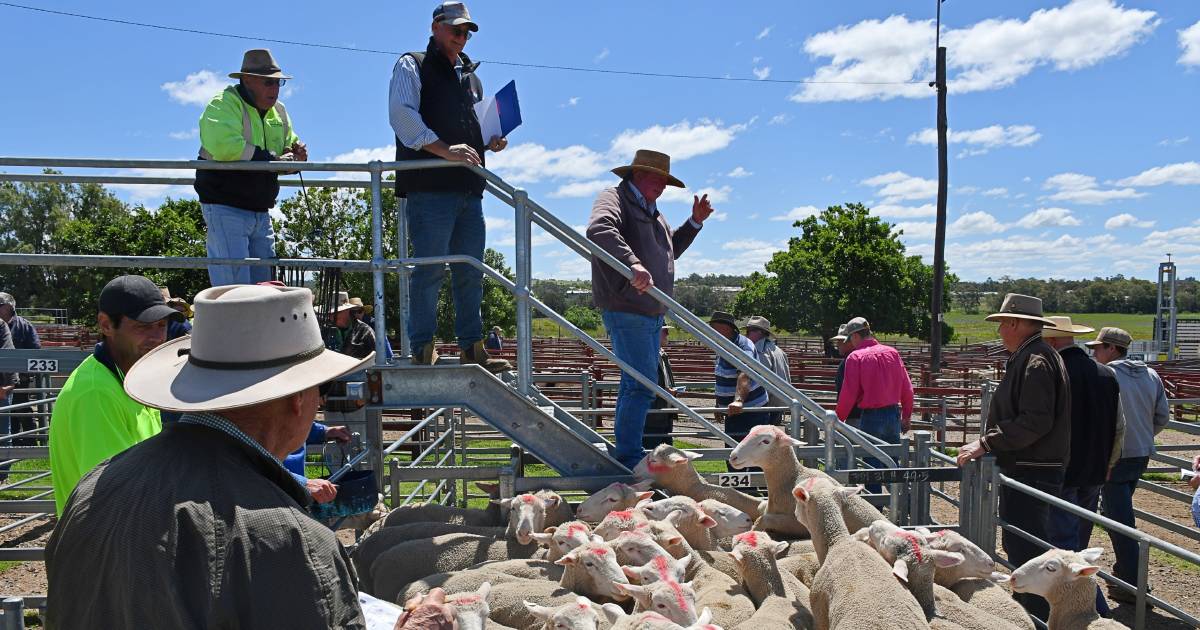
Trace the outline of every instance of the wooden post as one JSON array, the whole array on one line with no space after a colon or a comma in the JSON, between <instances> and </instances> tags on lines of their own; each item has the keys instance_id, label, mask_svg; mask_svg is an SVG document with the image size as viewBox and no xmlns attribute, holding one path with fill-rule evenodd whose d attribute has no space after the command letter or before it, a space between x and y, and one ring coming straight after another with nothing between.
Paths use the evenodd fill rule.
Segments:
<instances>
[{"instance_id":1,"label":"wooden post","mask_svg":"<svg viewBox=\"0 0 1200 630\"><path fill-rule=\"evenodd\" d=\"M946 107L947 88L946 83L946 47L937 47L935 87L937 91L938 176L938 186L937 209L934 256L933 283L931 301L931 354L928 386L934 384L939 373L942 353L942 327L943 317L942 308L945 268L945 238L947 217L948 161L947 155L948 147L947 133L948 129Z\"/></svg>"}]
</instances>

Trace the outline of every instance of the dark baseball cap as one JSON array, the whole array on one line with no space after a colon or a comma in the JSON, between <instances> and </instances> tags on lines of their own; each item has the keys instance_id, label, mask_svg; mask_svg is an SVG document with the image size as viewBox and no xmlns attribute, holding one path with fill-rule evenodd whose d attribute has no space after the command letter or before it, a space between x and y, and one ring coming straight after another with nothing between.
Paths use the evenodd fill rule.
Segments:
<instances>
[{"instance_id":1,"label":"dark baseball cap","mask_svg":"<svg viewBox=\"0 0 1200 630\"><path fill-rule=\"evenodd\" d=\"M125 275L114 278L102 290L99 297L99 310L110 316L128 317L144 323L156 322L169 317L181 321L184 315L167 305L159 288L154 282L144 276L134 275Z\"/></svg>"}]
</instances>

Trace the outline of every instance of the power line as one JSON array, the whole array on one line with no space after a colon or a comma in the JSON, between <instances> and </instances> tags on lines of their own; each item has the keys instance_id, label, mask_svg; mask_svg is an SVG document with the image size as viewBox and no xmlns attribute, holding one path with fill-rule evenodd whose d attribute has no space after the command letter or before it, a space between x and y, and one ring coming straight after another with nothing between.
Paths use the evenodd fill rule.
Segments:
<instances>
[{"instance_id":1,"label":"power line","mask_svg":"<svg viewBox=\"0 0 1200 630\"><path fill-rule=\"evenodd\" d=\"M0 2L0 6L53 15L172 32L223 38L255 41L340 51L396 56L402 55L405 51L394 51L346 46L225 33L142 22L35 7L8 2ZM480 62L513 67L616 75L699 80L783 84L903 85L926 83L925 81L826 81L803 79L778 79L649 72L553 65L482 59Z\"/></svg>"}]
</instances>

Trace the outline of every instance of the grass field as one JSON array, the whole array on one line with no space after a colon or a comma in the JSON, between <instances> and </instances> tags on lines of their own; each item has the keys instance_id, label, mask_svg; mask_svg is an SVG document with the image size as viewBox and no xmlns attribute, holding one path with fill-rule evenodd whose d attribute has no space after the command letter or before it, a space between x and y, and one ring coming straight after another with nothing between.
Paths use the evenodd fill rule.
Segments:
<instances>
[{"instance_id":1,"label":"grass field","mask_svg":"<svg viewBox=\"0 0 1200 630\"><path fill-rule=\"evenodd\" d=\"M1070 313L1073 322L1090 326L1099 329L1105 326L1115 326L1129 331L1135 340L1151 340L1154 316L1149 314L1085 313ZM969 314L958 311L953 311L946 314L947 321L954 329L954 337L951 341L955 343L970 343L997 339L995 322L985 321L986 313ZM534 335L540 337L570 337L569 333L544 317L533 321ZM692 335L677 329L672 331L671 338L678 340L692 339ZM602 328L586 331L596 338L605 335ZM891 335L882 334L880 338L889 339L904 338Z\"/></svg>"}]
</instances>

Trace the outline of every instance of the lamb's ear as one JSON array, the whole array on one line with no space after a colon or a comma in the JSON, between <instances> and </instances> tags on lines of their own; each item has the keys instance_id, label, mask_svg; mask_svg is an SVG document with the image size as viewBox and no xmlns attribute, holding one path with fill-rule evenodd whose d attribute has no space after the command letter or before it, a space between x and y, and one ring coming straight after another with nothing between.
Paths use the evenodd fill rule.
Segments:
<instances>
[{"instance_id":1,"label":"lamb's ear","mask_svg":"<svg viewBox=\"0 0 1200 630\"><path fill-rule=\"evenodd\" d=\"M936 566L940 568L946 568L956 566L965 561L965 557L962 553L931 549L926 552L933 557Z\"/></svg>"},{"instance_id":2,"label":"lamb's ear","mask_svg":"<svg viewBox=\"0 0 1200 630\"><path fill-rule=\"evenodd\" d=\"M869 541L869 527L863 527L853 534L852 534L851 538L859 541L864 543Z\"/></svg>"},{"instance_id":3,"label":"lamb's ear","mask_svg":"<svg viewBox=\"0 0 1200 630\"><path fill-rule=\"evenodd\" d=\"M644 491L651 490L653 486L653 480L644 480L630 485L630 487L639 492Z\"/></svg>"},{"instance_id":4,"label":"lamb's ear","mask_svg":"<svg viewBox=\"0 0 1200 630\"><path fill-rule=\"evenodd\" d=\"M705 626L711 623L712 619L712 614L708 607L705 607L699 616L696 622L695 626Z\"/></svg>"},{"instance_id":5,"label":"lamb's ear","mask_svg":"<svg viewBox=\"0 0 1200 630\"><path fill-rule=\"evenodd\" d=\"M735 547L729 552L731 556L739 564L743 562L744 558L743 554L739 548Z\"/></svg>"},{"instance_id":6,"label":"lamb's ear","mask_svg":"<svg viewBox=\"0 0 1200 630\"><path fill-rule=\"evenodd\" d=\"M476 593L481 599L485 601L489 598L492 587L492 584L489 582L485 582L477 589Z\"/></svg>"},{"instance_id":7,"label":"lamb's ear","mask_svg":"<svg viewBox=\"0 0 1200 630\"><path fill-rule=\"evenodd\" d=\"M507 498L498 500L494 499L491 502L500 506L502 510L506 511L510 509L514 501L514 498Z\"/></svg>"},{"instance_id":8,"label":"lamb's ear","mask_svg":"<svg viewBox=\"0 0 1200 630\"><path fill-rule=\"evenodd\" d=\"M635 568L623 565L621 567L623 573L629 580L631 584L641 584L642 580L640 572Z\"/></svg>"},{"instance_id":9,"label":"lamb's ear","mask_svg":"<svg viewBox=\"0 0 1200 630\"><path fill-rule=\"evenodd\" d=\"M635 495L635 500L639 502L639 505L643 501L649 501L654 494L654 491L637 491Z\"/></svg>"},{"instance_id":10,"label":"lamb's ear","mask_svg":"<svg viewBox=\"0 0 1200 630\"><path fill-rule=\"evenodd\" d=\"M620 591L630 596L643 606L648 608L650 604L650 596L645 587L636 585L614 582L613 585Z\"/></svg>"},{"instance_id":11,"label":"lamb's ear","mask_svg":"<svg viewBox=\"0 0 1200 630\"><path fill-rule=\"evenodd\" d=\"M678 536L672 536L666 539L667 547L675 547L681 545L685 539L680 535Z\"/></svg>"},{"instance_id":12,"label":"lamb's ear","mask_svg":"<svg viewBox=\"0 0 1200 630\"><path fill-rule=\"evenodd\" d=\"M529 601L524 600L523 603L530 613L536 617L544 621L549 621L553 616L555 612L554 608L545 607Z\"/></svg>"},{"instance_id":13,"label":"lamb's ear","mask_svg":"<svg viewBox=\"0 0 1200 630\"><path fill-rule=\"evenodd\" d=\"M772 552L774 556L779 557L786 552L790 545L790 543L783 541L778 541L780 542L775 542L772 548Z\"/></svg>"},{"instance_id":14,"label":"lamb's ear","mask_svg":"<svg viewBox=\"0 0 1200 630\"><path fill-rule=\"evenodd\" d=\"M846 486L838 487L837 491L842 497L847 498L858 494L863 489L862 486L855 485L847 487Z\"/></svg>"},{"instance_id":15,"label":"lamb's ear","mask_svg":"<svg viewBox=\"0 0 1200 630\"><path fill-rule=\"evenodd\" d=\"M802 446L806 444L801 440L794 438L790 436L785 436L785 438L791 445L796 446Z\"/></svg>"},{"instance_id":16,"label":"lamb's ear","mask_svg":"<svg viewBox=\"0 0 1200 630\"><path fill-rule=\"evenodd\" d=\"M577 564L578 555L577 550L573 550L559 559L553 562L561 566L569 566Z\"/></svg>"},{"instance_id":17,"label":"lamb's ear","mask_svg":"<svg viewBox=\"0 0 1200 630\"><path fill-rule=\"evenodd\" d=\"M535 533L537 532L531 534L531 536L538 545L550 547L553 539L553 534L549 533ZM552 527L549 531L553 531Z\"/></svg>"},{"instance_id":18,"label":"lamb's ear","mask_svg":"<svg viewBox=\"0 0 1200 630\"><path fill-rule=\"evenodd\" d=\"M893 574L903 582L907 583L909 574L907 565L903 559L897 559L893 564L893 568L892 570Z\"/></svg>"},{"instance_id":19,"label":"lamb's ear","mask_svg":"<svg viewBox=\"0 0 1200 630\"><path fill-rule=\"evenodd\" d=\"M1094 574L1099 571L1099 567L1094 565L1077 563L1071 563L1067 566L1076 577L1086 577Z\"/></svg>"},{"instance_id":20,"label":"lamb's ear","mask_svg":"<svg viewBox=\"0 0 1200 630\"><path fill-rule=\"evenodd\" d=\"M608 621L610 625L615 625L622 619L628 615L625 612L619 605L612 603L606 603L601 606L601 610Z\"/></svg>"},{"instance_id":21,"label":"lamb's ear","mask_svg":"<svg viewBox=\"0 0 1200 630\"><path fill-rule=\"evenodd\" d=\"M671 453L667 455L667 459L670 463L675 464L680 464L688 462L690 459L686 451L682 453Z\"/></svg>"},{"instance_id":22,"label":"lamb's ear","mask_svg":"<svg viewBox=\"0 0 1200 630\"><path fill-rule=\"evenodd\" d=\"M718 525L717 521L707 514L700 510L699 515L700 513L699 523L702 527L707 528L712 528Z\"/></svg>"},{"instance_id":23,"label":"lamb's ear","mask_svg":"<svg viewBox=\"0 0 1200 630\"><path fill-rule=\"evenodd\" d=\"M676 561L676 568L681 572L685 573L692 560L692 555L687 555L680 559Z\"/></svg>"},{"instance_id":24,"label":"lamb's ear","mask_svg":"<svg viewBox=\"0 0 1200 630\"><path fill-rule=\"evenodd\" d=\"M1096 562L1103 555L1103 548L1089 548L1079 552L1079 553L1088 563Z\"/></svg>"},{"instance_id":25,"label":"lamb's ear","mask_svg":"<svg viewBox=\"0 0 1200 630\"><path fill-rule=\"evenodd\" d=\"M810 499L810 494L806 488L802 485L798 485L794 487L792 492L793 496L798 500L804 502Z\"/></svg>"},{"instance_id":26,"label":"lamb's ear","mask_svg":"<svg viewBox=\"0 0 1200 630\"><path fill-rule=\"evenodd\" d=\"M678 527L679 522L683 517L683 513L677 510L668 513L666 517L662 520L674 526Z\"/></svg>"},{"instance_id":27,"label":"lamb's ear","mask_svg":"<svg viewBox=\"0 0 1200 630\"><path fill-rule=\"evenodd\" d=\"M602 537L596 534L589 534L589 542L597 544L602 544L606 542Z\"/></svg>"},{"instance_id":28,"label":"lamb's ear","mask_svg":"<svg viewBox=\"0 0 1200 630\"><path fill-rule=\"evenodd\" d=\"M556 508L562 501L562 497L554 493L548 493L544 496L536 495L545 503L545 507L550 508Z\"/></svg>"},{"instance_id":29,"label":"lamb's ear","mask_svg":"<svg viewBox=\"0 0 1200 630\"><path fill-rule=\"evenodd\" d=\"M686 456L688 460L693 460L700 459L703 455L700 453L685 450L683 452L685 456Z\"/></svg>"},{"instance_id":30,"label":"lamb's ear","mask_svg":"<svg viewBox=\"0 0 1200 630\"><path fill-rule=\"evenodd\" d=\"M1006 583L1010 581L1011 577L1010 575L994 571L986 578L990 581L997 583Z\"/></svg>"},{"instance_id":31,"label":"lamb's ear","mask_svg":"<svg viewBox=\"0 0 1200 630\"><path fill-rule=\"evenodd\" d=\"M654 502L649 498L653 493L646 493L650 496L640 497L634 509L639 509L644 508Z\"/></svg>"}]
</instances>

